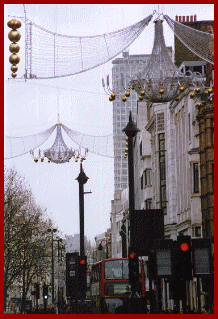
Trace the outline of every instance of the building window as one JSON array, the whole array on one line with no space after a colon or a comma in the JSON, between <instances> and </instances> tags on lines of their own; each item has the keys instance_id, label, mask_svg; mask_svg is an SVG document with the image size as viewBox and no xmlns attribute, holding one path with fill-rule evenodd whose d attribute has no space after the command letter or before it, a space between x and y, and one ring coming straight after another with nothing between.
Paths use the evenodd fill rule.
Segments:
<instances>
[{"instance_id":1,"label":"building window","mask_svg":"<svg viewBox=\"0 0 218 319\"><path fill-rule=\"evenodd\" d=\"M198 238L202 237L202 231L201 226L197 226L193 227L193 237L198 237Z\"/></svg>"},{"instance_id":2,"label":"building window","mask_svg":"<svg viewBox=\"0 0 218 319\"><path fill-rule=\"evenodd\" d=\"M151 169L146 169L144 172L144 187L149 186L151 186L151 178L152 174L151 173Z\"/></svg>"},{"instance_id":3,"label":"building window","mask_svg":"<svg viewBox=\"0 0 218 319\"><path fill-rule=\"evenodd\" d=\"M143 175L142 173L141 180L141 189L143 189Z\"/></svg>"},{"instance_id":4,"label":"building window","mask_svg":"<svg viewBox=\"0 0 218 319\"><path fill-rule=\"evenodd\" d=\"M191 118L189 113L188 115L188 131L189 141L191 141Z\"/></svg>"},{"instance_id":5,"label":"building window","mask_svg":"<svg viewBox=\"0 0 218 319\"><path fill-rule=\"evenodd\" d=\"M146 199L145 202L145 209L151 209L152 207L152 199L150 198L148 199Z\"/></svg>"},{"instance_id":6,"label":"building window","mask_svg":"<svg viewBox=\"0 0 218 319\"><path fill-rule=\"evenodd\" d=\"M213 193L214 191L214 163L212 163L212 181Z\"/></svg>"},{"instance_id":7,"label":"building window","mask_svg":"<svg viewBox=\"0 0 218 319\"><path fill-rule=\"evenodd\" d=\"M214 120L212 120L211 127L211 145L214 146Z\"/></svg>"},{"instance_id":8,"label":"building window","mask_svg":"<svg viewBox=\"0 0 218 319\"><path fill-rule=\"evenodd\" d=\"M142 142L141 140L140 147L140 156L142 156Z\"/></svg>"},{"instance_id":9,"label":"building window","mask_svg":"<svg viewBox=\"0 0 218 319\"><path fill-rule=\"evenodd\" d=\"M166 214L167 203L166 192L166 175L165 156L165 135L166 134L162 133L158 135L159 139L159 165L160 183L160 209L161 207L164 211L164 214Z\"/></svg>"},{"instance_id":10,"label":"building window","mask_svg":"<svg viewBox=\"0 0 218 319\"><path fill-rule=\"evenodd\" d=\"M195 193L199 193L199 164L197 163L193 163L193 192Z\"/></svg>"}]
</instances>

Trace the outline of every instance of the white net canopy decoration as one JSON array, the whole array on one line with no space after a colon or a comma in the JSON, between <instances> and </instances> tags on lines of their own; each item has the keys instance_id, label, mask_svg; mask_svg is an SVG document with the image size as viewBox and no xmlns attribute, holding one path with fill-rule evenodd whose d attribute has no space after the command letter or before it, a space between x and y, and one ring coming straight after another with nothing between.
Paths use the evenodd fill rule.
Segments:
<instances>
[{"instance_id":1,"label":"white net canopy decoration","mask_svg":"<svg viewBox=\"0 0 218 319\"><path fill-rule=\"evenodd\" d=\"M74 158L77 163L78 160L82 161L86 159L86 155L90 152L101 156L113 158L113 135L99 136L89 135L75 131L71 129L60 123L53 126L49 129L40 133L28 136L20 137L13 137L5 136L5 151L4 158L8 159L24 155L29 152L37 163L40 159L42 163L46 157L48 162L52 162L57 164L62 163L69 162L71 158ZM39 149L36 155L33 151L46 142L51 136L56 128L56 136L53 145L45 150ZM70 139L70 140L74 142L72 147L68 147L64 141L62 133L62 128Z\"/></svg>"},{"instance_id":2,"label":"white net canopy decoration","mask_svg":"<svg viewBox=\"0 0 218 319\"><path fill-rule=\"evenodd\" d=\"M56 125L55 125L50 128L38 134L28 135L30 136L17 137L13 137L5 136L4 147L4 158L7 159L14 158L25 154L30 152L31 149L34 149L40 146L45 143L54 131L56 127Z\"/></svg>"},{"instance_id":3,"label":"white net canopy decoration","mask_svg":"<svg viewBox=\"0 0 218 319\"><path fill-rule=\"evenodd\" d=\"M204 60L212 64L214 64L214 34L207 32L203 32L190 27L172 19L167 15L163 15L166 21L178 39L191 51ZM210 28L210 32L214 32L211 30Z\"/></svg>"},{"instance_id":4,"label":"white net canopy decoration","mask_svg":"<svg viewBox=\"0 0 218 319\"><path fill-rule=\"evenodd\" d=\"M128 47L141 33L151 20L153 15L149 15L148 17L132 25L117 31L95 36L73 36L63 35L44 29L28 19L25 19L26 27L26 54L27 58L26 73L25 77L28 79L34 78L41 79L64 77L81 73L101 65L112 59Z\"/></svg>"}]
</instances>

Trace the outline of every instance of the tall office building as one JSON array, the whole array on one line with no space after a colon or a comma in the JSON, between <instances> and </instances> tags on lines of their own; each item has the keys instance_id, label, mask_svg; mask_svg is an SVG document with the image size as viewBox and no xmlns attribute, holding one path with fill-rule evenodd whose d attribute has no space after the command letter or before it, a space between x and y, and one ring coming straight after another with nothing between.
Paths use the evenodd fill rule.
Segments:
<instances>
[{"instance_id":1,"label":"tall office building","mask_svg":"<svg viewBox=\"0 0 218 319\"><path fill-rule=\"evenodd\" d=\"M125 133L121 130L127 125L129 118L129 114L131 110L132 116L134 121L136 120L137 106L137 101L138 97L135 91L130 90L130 97L128 97L126 102L123 102L120 96L117 96L113 103L113 125L114 147L114 191L126 189L128 186L128 159L124 158L125 148ZM120 87L121 75L122 73L125 79L142 71L145 67L150 55L129 55L128 51L123 52L123 58L118 58L112 61L113 66L112 69L112 87L114 92L116 92L117 87Z\"/></svg>"}]
</instances>

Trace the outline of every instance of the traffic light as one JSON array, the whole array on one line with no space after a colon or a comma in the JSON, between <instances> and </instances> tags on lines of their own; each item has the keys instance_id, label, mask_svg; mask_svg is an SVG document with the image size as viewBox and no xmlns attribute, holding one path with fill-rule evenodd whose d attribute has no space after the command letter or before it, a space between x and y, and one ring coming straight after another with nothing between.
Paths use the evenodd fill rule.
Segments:
<instances>
[{"instance_id":1,"label":"traffic light","mask_svg":"<svg viewBox=\"0 0 218 319\"><path fill-rule=\"evenodd\" d=\"M176 275L179 279L179 277L183 279L190 280L192 279L192 270L191 251L191 240L190 236L178 236L177 239L177 249L178 249L176 257L176 263L175 268L176 266L175 272L176 270Z\"/></svg>"},{"instance_id":2,"label":"traffic light","mask_svg":"<svg viewBox=\"0 0 218 319\"><path fill-rule=\"evenodd\" d=\"M131 288L132 292L136 292L139 280L139 268L138 255L134 252L133 251L129 253L129 279L131 286Z\"/></svg>"},{"instance_id":3,"label":"traffic light","mask_svg":"<svg viewBox=\"0 0 218 319\"><path fill-rule=\"evenodd\" d=\"M79 256L79 260L78 275L78 287L80 291L80 296L78 296L82 299L84 299L86 298L87 282L87 256Z\"/></svg>"},{"instance_id":4,"label":"traffic light","mask_svg":"<svg viewBox=\"0 0 218 319\"><path fill-rule=\"evenodd\" d=\"M48 287L44 282L43 289L43 299L48 299Z\"/></svg>"}]
</instances>

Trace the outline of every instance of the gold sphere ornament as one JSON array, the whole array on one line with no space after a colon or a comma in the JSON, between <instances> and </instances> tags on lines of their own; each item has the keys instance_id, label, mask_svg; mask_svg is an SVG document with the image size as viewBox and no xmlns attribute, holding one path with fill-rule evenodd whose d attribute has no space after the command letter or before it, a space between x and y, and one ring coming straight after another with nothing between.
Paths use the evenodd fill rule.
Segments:
<instances>
[{"instance_id":1,"label":"gold sphere ornament","mask_svg":"<svg viewBox=\"0 0 218 319\"><path fill-rule=\"evenodd\" d=\"M195 92L198 93L202 90L198 87L196 89L195 87Z\"/></svg>"},{"instance_id":2,"label":"gold sphere ornament","mask_svg":"<svg viewBox=\"0 0 218 319\"><path fill-rule=\"evenodd\" d=\"M139 85L138 87L140 90L141 86L141 85Z\"/></svg>"},{"instance_id":3,"label":"gold sphere ornament","mask_svg":"<svg viewBox=\"0 0 218 319\"><path fill-rule=\"evenodd\" d=\"M205 90L204 94L207 95L209 94L209 91L207 90Z\"/></svg>"},{"instance_id":4,"label":"gold sphere ornament","mask_svg":"<svg viewBox=\"0 0 218 319\"><path fill-rule=\"evenodd\" d=\"M124 101L125 103L127 99L124 95L122 98L123 103Z\"/></svg>"},{"instance_id":5,"label":"gold sphere ornament","mask_svg":"<svg viewBox=\"0 0 218 319\"><path fill-rule=\"evenodd\" d=\"M181 99L177 96L175 99L175 101L179 101Z\"/></svg>"},{"instance_id":6,"label":"gold sphere ornament","mask_svg":"<svg viewBox=\"0 0 218 319\"><path fill-rule=\"evenodd\" d=\"M208 91L210 94L214 91L213 90L212 88L209 88Z\"/></svg>"},{"instance_id":7,"label":"gold sphere ornament","mask_svg":"<svg viewBox=\"0 0 218 319\"><path fill-rule=\"evenodd\" d=\"M128 91L126 91L125 94L126 97L129 97L130 96L130 92Z\"/></svg>"},{"instance_id":8,"label":"gold sphere ornament","mask_svg":"<svg viewBox=\"0 0 218 319\"><path fill-rule=\"evenodd\" d=\"M109 101L113 101L113 99L110 95L109 97Z\"/></svg>"},{"instance_id":9,"label":"gold sphere ornament","mask_svg":"<svg viewBox=\"0 0 218 319\"><path fill-rule=\"evenodd\" d=\"M16 53L12 53L14 54L10 55L9 60L10 63L14 65L14 64L18 64L20 62L20 58Z\"/></svg>"},{"instance_id":10,"label":"gold sphere ornament","mask_svg":"<svg viewBox=\"0 0 218 319\"><path fill-rule=\"evenodd\" d=\"M202 103L200 102L199 101L196 105L196 107L199 107L197 108L202 107Z\"/></svg>"},{"instance_id":11,"label":"gold sphere ornament","mask_svg":"<svg viewBox=\"0 0 218 319\"><path fill-rule=\"evenodd\" d=\"M8 35L9 40L14 43L18 42L20 40L21 36L22 35L18 32L20 31L15 30L11 30Z\"/></svg>"},{"instance_id":12,"label":"gold sphere ornament","mask_svg":"<svg viewBox=\"0 0 218 319\"><path fill-rule=\"evenodd\" d=\"M8 24L8 28L9 27L14 30L15 30L21 27L21 25L22 25L20 21L15 19L11 19L13 20L8 21L7 26Z\"/></svg>"},{"instance_id":13,"label":"gold sphere ornament","mask_svg":"<svg viewBox=\"0 0 218 319\"><path fill-rule=\"evenodd\" d=\"M14 79L17 75L16 73L12 73L11 75Z\"/></svg>"},{"instance_id":14,"label":"gold sphere ornament","mask_svg":"<svg viewBox=\"0 0 218 319\"><path fill-rule=\"evenodd\" d=\"M34 158L34 160L37 164L38 161L38 158Z\"/></svg>"},{"instance_id":15,"label":"gold sphere ornament","mask_svg":"<svg viewBox=\"0 0 218 319\"><path fill-rule=\"evenodd\" d=\"M14 53L18 53L20 49L20 46L18 44L14 43L10 44L9 48L10 52Z\"/></svg>"},{"instance_id":16,"label":"gold sphere ornament","mask_svg":"<svg viewBox=\"0 0 218 319\"><path fill-rule=\"evenodd\" d=\"M18 68L16 65L12 65L11 68L12 73L13 72L17 72Z\"/></svg>"},{"instance_id":17,"label":"gold sphere ornament","mask_svg":"<svg viewBox=\"0 0 218 319\"><path fill-rule=\"evenodd\" d=\"M44 157L42 157L41 160L42 163L44 161Z\"/></svg>"},{"instance_id":18,"label":"gold sphere ornament","mask_svg":"<svg viewBox=\"0 0 218 319\"><path fill-rule=\"evenodd\" d=\"M164 89L159 89L159 92L161 95L164 94Z\"/></svg>"},{"instance_id":19,"label":"gold sphere ornament","mask_svg":"<svg viewBox=\"0 0 218 319\"><path fill-rule=\"evenodd\" d=\"M115 93L111 93L111 96L114 100L116 96Z\"/></svg>"},{"instance_id":20,"label":"gold sphere ornament","mask_svg":"<svg viewBox=\"0 0 218 319\"><path fill-rule=\"evenodd\" d=\"M141 96L139 96L139 100L142 101L143 99L143 97Z\"/></svg>"},{"instance_id":21,"label":"gold sphere ornament","mask_svg":"<svg viewBox=\"0 0 218 319\"><path fill-rule=\"evenodd\" d=\"M145 95L145 91L143 90L141 90L140 93L141 96L144 96Z\"/></svg>"},{"instance_id":22,"label":"gold sphere ornament","mask_svg":"<svg viewBox=\"0 0 218 319\"><path fill-rule=\"evenodd\" d=\"M52 157L50 155L48 158L50 162L52 158Z\"/></svg>"},{"instance_id":23,"label":"gold sphere ornament","mask_svg":"<svg viewBox=\"0 0 218 319\"><path fill-rule=\"evenodd\" d=\"M179 88L180 92L184 92L185 89L184 86L180 86Z\"/></svg>"},{"instance_id":24,"label":"gold sphere ornament","mask_svg":"<svg viewBox=\"0 0 218 319\"><path fill-rule=\"evenodd\" d=\"M192 100L195 96L194 92L191 92L189 95Z\"/></svg>"}]
</instances>

